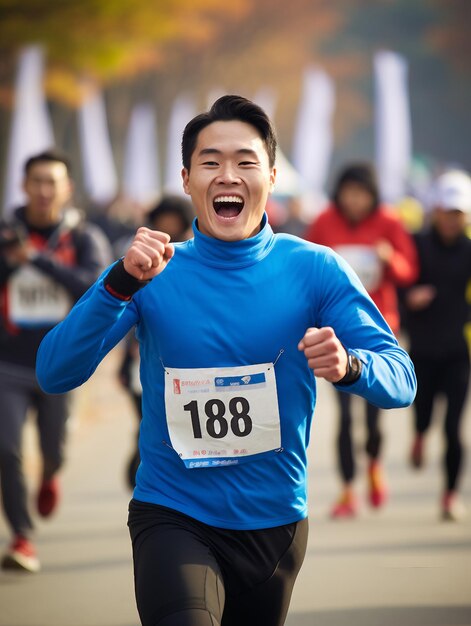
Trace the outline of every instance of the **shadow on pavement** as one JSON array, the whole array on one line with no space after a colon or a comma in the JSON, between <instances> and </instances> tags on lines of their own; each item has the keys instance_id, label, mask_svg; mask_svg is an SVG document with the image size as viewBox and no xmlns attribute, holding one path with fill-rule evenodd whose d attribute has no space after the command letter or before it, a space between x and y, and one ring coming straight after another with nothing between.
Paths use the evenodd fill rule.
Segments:
<instances>
[{"instance_id":1,"label":"shadow on pavement","mask_svg":"<svg viewBox=\"0 0 471 626\"><path fill-rule=\"evenodd\" d=\"M355 546L345 546L335 547L315 546L308 549L307 553L311 555L339 555L341 556L359 554L363 555L367 553L376 554L399 553L424 553L432 555L444 551L462 551L471 549L471 541L429 541L422 542L415 541L390 544L385 543L372 545L364 544L359 544Z\"/></svg>"},{"instance_id":2,"label":"shadow on pavement","mask_svg":"<svg viewBox=\"0 0 471 626\"><path fill-rule=\"evenodd\" d=\"M286 622L286 626L465 626L471 624L471 605L466 606L439 606L362 608L322 611L314 611L309 613L291 614Z\"/></svg>"},{"instance_id":3,"label":"shadow on pavement","mask_svg":"<svg viewBox=\"0 0 471 626\"><path fill-rule=\"evenodd\" d=\"M69 573L84 573L88 571L94 573L98 570L106 570L120 568L129 569L132 562L130 558L112 558L106 559L75 562L71 560L66 563L56 564L57 565L49 564L43 565L41 571L41 576ZM23 581L34 581L30 574L23 572L3 572L0 578L0 586L6 585Z\"/></svg>"}]
</instances>

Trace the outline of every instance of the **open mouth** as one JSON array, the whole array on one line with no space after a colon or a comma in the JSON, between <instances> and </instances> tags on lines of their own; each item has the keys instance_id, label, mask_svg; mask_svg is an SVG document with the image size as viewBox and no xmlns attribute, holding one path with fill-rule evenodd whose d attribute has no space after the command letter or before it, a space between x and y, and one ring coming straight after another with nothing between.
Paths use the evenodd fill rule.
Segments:
<instances>
[{"instance_id":1,"label":"open mouth","mask_svg":"<svg viewBox=\"0 0 471 626\"><path fill-rule=\"evenodd\" d=\"M228 195L221 195L213 199L213 208L218 216L227 219L237 217L241 212L244 207L244 201L242 197L235 195Z\"/></svg>"}]
</instances>

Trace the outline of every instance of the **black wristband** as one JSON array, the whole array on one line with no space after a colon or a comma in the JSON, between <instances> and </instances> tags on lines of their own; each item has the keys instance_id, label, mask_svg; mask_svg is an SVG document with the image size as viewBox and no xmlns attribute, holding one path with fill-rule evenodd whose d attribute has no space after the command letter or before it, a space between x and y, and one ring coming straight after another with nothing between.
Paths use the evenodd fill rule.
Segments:
<instances>
[{"instance_id":1,"label":"black wristband","mask_svg":"<svg viewBox=\"0 0 471 626\"><path fill-rule=\"evenodd\" d=\"M352 354L347 351L347 369L346 373L343 378L339 380L336 384L339 385L348 385L353 383L357 381L360 377L362 369L362 363L356 356Z\"/></svg>"},{"instance_id":2,"label":"black wristband","mask_svg":"<svg viewBox=\"0 0 471 626\"><path fill-rule=\"evenodd\" d=\"M125 270L123 261L122 259L113 266L104 280L104 287L110 294L119 299L126 301L130 300L135 293L148 284L150 280L141 281L134 277Z\"/></svg>"}]
</instances>

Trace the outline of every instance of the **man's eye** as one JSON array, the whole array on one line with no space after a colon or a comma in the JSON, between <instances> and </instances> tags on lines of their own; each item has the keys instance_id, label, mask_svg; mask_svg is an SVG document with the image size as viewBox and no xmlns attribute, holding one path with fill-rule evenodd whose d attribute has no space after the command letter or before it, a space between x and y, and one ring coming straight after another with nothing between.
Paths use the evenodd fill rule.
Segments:
<instances>
[{"instance_id":1,"label":"man's eye","mask_svg":"<svg viewBox=\"0 0 471 626\"><path fill-rule=\"evenodd\" d=\"M202 165L207 166L211 166L213 167L218 165L218 163L214 161L206 161L202 163L204 164Z\"/></svg>"},{"instance_id":2,"label":"man's eye","mask_svg":"<svg viewBox=\"0 0 471 626\"><path fill-rule=\"evenodd\" d=\"M248 161L244 161L239 163L240 166L253 166L258 164L256 162Z\"/></svg>"}]
</instances>

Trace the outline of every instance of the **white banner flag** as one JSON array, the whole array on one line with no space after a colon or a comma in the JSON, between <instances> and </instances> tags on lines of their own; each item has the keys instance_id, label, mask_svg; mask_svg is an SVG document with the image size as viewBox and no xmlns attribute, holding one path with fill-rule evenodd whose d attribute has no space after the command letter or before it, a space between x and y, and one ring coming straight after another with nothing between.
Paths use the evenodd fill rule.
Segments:
<instances>
[{"instance_id":1,"label":"white banner flag","mask_svg":"<svg viewBox=\"0 0 471 626\"><path fill-rule=\"evenodd\" d=\"M155 109L153 105L146 103L136 104L132 111L125 146L123 182L123 188L126 195L137 202L146 203L156 200L160 193L160 183L157 133Z\"/></svg>"},{"instance_id":2,"label":"white banner flag","mask_svg":"<svg viewBox=\"0 0 471 626\"><path fill-rule=\"evenodd\" d=\"M109 134L105 104L101 92L94 90L92 94L85 100L78 112L79 132L85 189L90 199L98 204L107 204L113 200L118 190L118 182Z\"/></svg>"},{"instance_id":3,"label":"white banner flag","mask_svg":"<svg viewBox=\"0 0 471 626\"><path fill-rule=\"evenodd\" d=\"M332 120L335 104L335 95L333 83L329 76L322 70L314 68L309 68L304 72L303 86L294 136L292 161L295 168L300 174L306 184L308 191L315 193L322 193L327 181L329 170L333 142L332 129Z\"/></svg>"},{"instance_id":4,"label":"white banner flag","mask_svg":"<svg viewBox=\"0 0 471 626\"><path fill-rule=\"evenodd\" d=\"M405 195L407 179L411 163L412 142L408 87L408 66L406 61L401 55L387 51L377 52L374 58L376 161L382 198L390 203L396 201Z\"/></svg>"},{"instance_id":5,"label":"white banner flag","mask_svg":"<svg viewBox=\"0 0 471 626\"><path fill-rule=\"evenodd\" d=\"M274 124L275 113L278 99L276 92L270 87L266 86L259 89L256 93L253 99L254 103L255 103L262 108Z\"/></svg>"},{"instance_id":6,"label":"white banner flag","mask_svg":"<svg viewBox=\"0 0 471 626\"><path fill-rule=\"evenodd\" d=\"M5 216L11 213L12 209L25 202L25 196L22 190L23 167L27 158L54 146L54 137L43 89L43 71L44 61L41 47L31 46L23 50L20 54L15 86L14 101L14 107L10 129L10 136L6 162L4 205L3 209Z\"/></svg>"},{"instance_id":7,"label":"white banner flag","mask_svg":"<svg viewBox=\"0 0 471 626\"><path fill-rule=\"evenodd\" d=\"M185 94L178 97L173 106L168 124L167 147L166 171L164 188L166 193L184 194L181 175L182 163L181 145L183 132L186 125L196 114L195 104L193 100L190 96Z\"/></svg>"}]
</instances>

